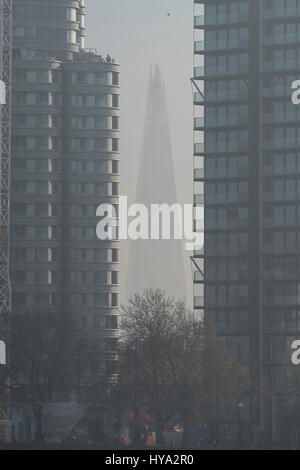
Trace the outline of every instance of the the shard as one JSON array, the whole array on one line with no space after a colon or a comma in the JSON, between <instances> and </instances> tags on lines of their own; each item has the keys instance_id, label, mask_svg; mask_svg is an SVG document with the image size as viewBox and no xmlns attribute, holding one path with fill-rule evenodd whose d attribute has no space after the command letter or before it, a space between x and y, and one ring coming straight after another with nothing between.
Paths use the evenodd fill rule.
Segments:
<instances>
[{"instance_id":1,"label":"the shard","mask_svg":"<svg viewBox=\"0 0 300 470\"><path fill-rule=\"evenodd\" d=\"M165 89L158 66L151 68L149 86L144 133L141 155L136 198L136 202L147 206L149 213L149 222L151 204L166 204L171 205L178 202L176 192L171 143ZM172 235L170 240L143 240L131 241L128 277L128 284L127 295L130 296L141 291L146 288L159 288L166 291L168 295L178 298L185 298L186 292L183 257L183 249L184 245L181 240L175 240Z\"/></svg>"}]
</instances>

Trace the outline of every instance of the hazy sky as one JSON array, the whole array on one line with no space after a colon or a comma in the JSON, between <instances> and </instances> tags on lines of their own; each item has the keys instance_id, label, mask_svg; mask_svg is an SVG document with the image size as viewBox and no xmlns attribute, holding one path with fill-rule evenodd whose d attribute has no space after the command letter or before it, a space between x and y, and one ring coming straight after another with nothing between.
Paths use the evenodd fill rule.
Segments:
<instances>
[{"instance_id":1,"label":"hazy sky","mask_svg":"<svg viewBox=\"0 0 300 470\"><path fill-rule=\"evenodd\" d=\"M127 195L131 201L135 201L135 196L139 161L144 124L145 110L150 65L157 63L160 67L166 86L178 201L182 203L192 203L192 93L190 79L192 74L193 26L193 0L86 0L87 12L86 24L87 28L87 47L96 48L104 57L108 52L121 66L121 183L120 194ZM125 298L124 289L128 258L128 245L124 243L121 250L121 299ZM186 256L186 267L187 285L191 287L191 268L189 260ZM191 288L188 293L190 304L192 292Z\"/></svg>"}]
</instances>

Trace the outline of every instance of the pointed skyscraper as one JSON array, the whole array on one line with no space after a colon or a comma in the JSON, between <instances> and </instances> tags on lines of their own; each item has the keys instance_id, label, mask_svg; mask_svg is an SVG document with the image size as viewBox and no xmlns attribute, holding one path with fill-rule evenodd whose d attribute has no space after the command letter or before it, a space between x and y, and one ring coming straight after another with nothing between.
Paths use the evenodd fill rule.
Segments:
<instances>
[{"instance_id":1,"label":"pointed skyscraper","mask_svg":"<svg viewBox=\"0 0 300 470\"><path fill-rule=\"evenodd\" d=\"M150 212L151 204L167 204L171 205L177 202L170 134L165 91L165 87L158 66L154 66L154 71L151 67L143 143L140 161L139 177L137 189L136 202L145 204ZM171 226L172 240L140 240L131 242L129 265L127 295L129 296L141 291L146 288L162 288L170 295L179 298L186 297L183 257L183 244L181 240L174 240Z\"/></svg>"}]
</instances>

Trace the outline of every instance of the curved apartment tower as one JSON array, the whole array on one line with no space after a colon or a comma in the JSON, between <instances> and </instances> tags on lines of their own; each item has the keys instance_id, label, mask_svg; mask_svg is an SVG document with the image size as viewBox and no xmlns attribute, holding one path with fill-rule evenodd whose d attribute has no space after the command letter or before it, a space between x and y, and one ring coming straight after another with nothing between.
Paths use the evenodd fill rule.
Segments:
<instances>
[{"instance_id":1,"label":"curved apartment tower","mask_svg":"<svg viewBox=\"0 0 300 470\"><path fill-rule=\"evenodd\" d=\"M13 15L13 75L11 207L11 252L12 308L14 313L37 312L71 314L81 335L86 341L89 353L84 361L85 381L89 385L97 385L99 394L99 384L106 384L115 379L118 305L118 242L100 242L96 237L96 207L105 201L118 205L119 156L119 66L110 60L105 60L94 51L84 50L85 30L84 26L85 8L83 0L52 1L15 0Z\"/></svg>"}]
</instances>

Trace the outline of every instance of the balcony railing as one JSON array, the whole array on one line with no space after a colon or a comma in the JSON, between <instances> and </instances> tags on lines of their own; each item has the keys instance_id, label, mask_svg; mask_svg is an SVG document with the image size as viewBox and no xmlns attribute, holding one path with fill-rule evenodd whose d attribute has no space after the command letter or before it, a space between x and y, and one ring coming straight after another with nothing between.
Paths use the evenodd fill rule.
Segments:
<instances>
[{"instance_id":1,"label":"balcony railing","mask_svg":"<svg viewBox=\"0 0 300 470\"><path fill-rule=\"evenodd\" d=\"M200 155L204 153L204 144L202 143L196 143L194 146L194 154L197 155L195 156Z\"/></svg>"}]
</instances>

